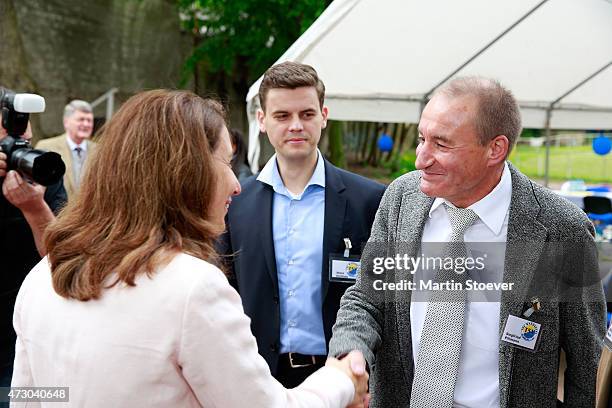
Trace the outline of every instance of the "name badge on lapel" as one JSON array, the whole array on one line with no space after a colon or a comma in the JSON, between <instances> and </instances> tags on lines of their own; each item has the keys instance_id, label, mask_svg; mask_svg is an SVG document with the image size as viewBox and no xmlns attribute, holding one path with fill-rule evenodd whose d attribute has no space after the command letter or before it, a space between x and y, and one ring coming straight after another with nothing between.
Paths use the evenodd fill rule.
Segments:
<instances>
[{"instance_id":1,"label":"name badge on lapel","mask_svg":"<svg viewBox=\"0 0 612 408\"><path fill-rule=\"evenodd\" d=\"M504 328L501 340L512 346L530 351L535 351L541 331L541 324L524 319L513 315L509 315Z\"/></svg>"},{"instance_id":2,"label":"name badge on lapel","mask_svg":"<svg viewBox=\"0 0 612 408\"><path fill-rule=\"evenodd\" d=\"M343 254L330 254L329 259L329 280L332 282L343 282L354 283L360 271L361 264L360 257L350 256L350 249L353 247L349 238L344 238L345 250Z\"/></svg>"}]
</instances>

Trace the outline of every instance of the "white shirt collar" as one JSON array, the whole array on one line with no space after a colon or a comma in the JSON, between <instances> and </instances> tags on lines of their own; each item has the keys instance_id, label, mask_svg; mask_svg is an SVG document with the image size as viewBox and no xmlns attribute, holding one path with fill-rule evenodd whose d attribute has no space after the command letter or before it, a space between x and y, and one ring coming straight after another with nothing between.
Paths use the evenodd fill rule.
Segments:
<instances>
[{"instance_id":1,"label":"white shirt collar","mask_svg":"<svg viewBox=\"0 0 612 408\"><path fill-rule=\"evenodd\" d=\"M467 207L474 211L485 225L496 235L500 234L507 213L510 206L512 193L512 183L511 176L507 162L505 161L501 179L494 189L487 195L477 202ZM453 204L441 198L436 198L429 211L429 217L444 203L453 206Z\"/></svg>"},{"instance_id":2,"label":"white shirt collar","mask_svg":"<svg viewBox=\"0 0 612 408\"><path fill-rule=\"evenodd\" d=\"M87 142L85 139L81 144L77 144L68 136L70 135L66 134L66 137L68 145L71 151L74 151L76 147L80 147L83 152L86 152L87 150Z\"/></svg>"}]
</instances>

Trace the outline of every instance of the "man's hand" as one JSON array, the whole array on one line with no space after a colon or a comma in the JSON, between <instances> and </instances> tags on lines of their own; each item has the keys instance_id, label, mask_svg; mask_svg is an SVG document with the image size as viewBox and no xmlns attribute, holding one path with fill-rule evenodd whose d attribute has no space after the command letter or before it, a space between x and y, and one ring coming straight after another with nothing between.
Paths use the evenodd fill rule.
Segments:
<instances>
[{"instance_id":1,"label":"man's hand","mask_svg":"<svg viewBox=\"0 0 612 408\"><path fill-rule=\"evenodd\" d=\"M35 213L47 206L44 200L45 187L37 184L31 184L25 181L15 170L8 172L2 186L2 191L6 199L13 205L21 210L24 214L28 212Z\"/></svg>"},{"instance_id":2,"label":"man's hand","mask_svg":"<svg viewBox=\"0 0 612 408\"><path fill-rule=\"evenodd\" d=\"M6 160L8 159L7 158L6 154L1 151L0 152L0 178L5 177L6 175L6 170L8 166Z\"/></svg>"},{"instance_id":3,"label":"man's hand","mask_svg":"<svg viewBox=\"0 0 612 408\"><path fill-rule=\"evenodd\" d=\"M326 362L326 366L330 366L338 368L351 378L355 387L355 395L353 400L347 408L367 408L369 400L368 387L368 382L369 376L366 370L366 364L365 359L360 351L356 350L352 351L340 360L333 358L329 358Z\"/></svg>"},{"instance_id":4,"label":"man's hand","mask_svg":"<svg viewBox=\"0 0 612 408\"><path fill-rule=\"evenodd\" d=\"M7 173L2 185L2 192L8 202L19 209L22 213L31 229L38 252L42 256L46 255L46 250L43 239L44 231L47 226L54 218L52 211L44 200L45 187L41 185L28 183L15 171L12 170ZM1 167L5 161L0 160L0 175L4 174L6 169Z\"/></svg>"}]
</instances>

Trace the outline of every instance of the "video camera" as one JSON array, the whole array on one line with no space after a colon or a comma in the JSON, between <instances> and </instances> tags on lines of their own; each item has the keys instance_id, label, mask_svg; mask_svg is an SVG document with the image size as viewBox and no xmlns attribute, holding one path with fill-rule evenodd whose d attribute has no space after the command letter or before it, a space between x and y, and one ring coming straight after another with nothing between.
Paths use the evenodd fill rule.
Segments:
<instances>
[{"instance_id":1,"label":"video camera","mask_svg":"<svg viewBox=\"0 0 612 408\"><path fill-rule=\"evenodd\" d=\"M0 150L7 155L8 170L17 170L21 175L42 185L48 186L57 182L62 178L65 172L65 165L58 153L33 149L27 140L22 138L27 128L30 113L39 113L45 111L45 99L37 94L17 94L11 90L0 87L0 106L2 117L2 126L9 135L0 141Z\"/></svg>"}]
</instances>

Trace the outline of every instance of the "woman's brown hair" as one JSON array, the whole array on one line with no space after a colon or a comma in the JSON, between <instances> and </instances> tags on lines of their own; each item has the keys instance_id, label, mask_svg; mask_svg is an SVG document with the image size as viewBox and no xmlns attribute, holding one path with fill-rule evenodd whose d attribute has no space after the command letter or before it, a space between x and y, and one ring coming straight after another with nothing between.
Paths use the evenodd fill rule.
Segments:
<instances>
[{"instance_id":1,"label":"woman's brown hair","mask_svg":"<svg viewBox=\"0 0 612 408\"><path fill-rule=\"evenodd\" d=\"M173 255L181 251L209 261L216 261L213 240L222 232L209 216L211 203L217 179L212 154L218 143L221 131L226 124L222 106L216 101L203 99L193 93L182 91L155 90L138 94L128 100L102 130L97 151L90 158L78 193L46 231L46 239L54 289L59 295L84 301L98 298L106 284L112 286L120 282L133 286L137 275L143 273L152 274L156 268L170 261ZM115 274L112 281L106 281L111 274Z\"/></svg>"}]
</instances>

